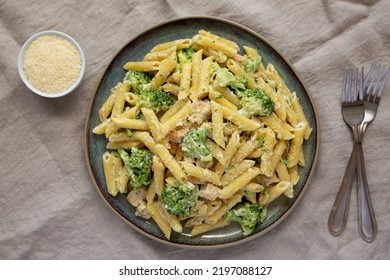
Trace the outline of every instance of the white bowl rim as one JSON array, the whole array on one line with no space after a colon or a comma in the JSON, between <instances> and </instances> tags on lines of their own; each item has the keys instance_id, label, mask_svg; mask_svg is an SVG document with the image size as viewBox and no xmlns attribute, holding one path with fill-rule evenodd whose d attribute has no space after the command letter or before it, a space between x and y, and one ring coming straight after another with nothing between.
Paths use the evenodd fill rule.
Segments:
<instances>
[{"instance_id":1,"label":"white bowl rim","mask_svg":"<svg viewBox=\"0 0 390 280\"><path fill-rule=\"evenodd\" d=\"M18 60L18 68L19 74L22 80L27 87L34 93L43 97L50 98L56 98L61 97L67 95L73 91L78 87L82 80L84 75L86 62L85 61L85 57L83 52L80 46L75 39L63 32L54 30L47 30L36 33L29 38L23 45L19 53ZM31 84L27 79L24 72L23 67L23 59L25 51L30 44L32 42L39 37L44 35L56 35L64 38L71 42L75 46L78 51L80 55L81 62L81 66L80 73L77 79L72 85L64 91L57 93L47 93L43 92L31 85Z\"/></svg>"}]
</instances>

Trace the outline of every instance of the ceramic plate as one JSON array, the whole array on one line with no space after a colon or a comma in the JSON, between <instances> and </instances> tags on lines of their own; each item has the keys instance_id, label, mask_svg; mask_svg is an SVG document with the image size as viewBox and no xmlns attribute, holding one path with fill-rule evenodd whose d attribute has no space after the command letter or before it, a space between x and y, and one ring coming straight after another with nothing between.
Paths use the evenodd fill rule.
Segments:
<instances>
[{"instance_id":1,"label":"ceramic plate","mask_svg":"<svg viewBox=\"0 0 390 280\"><path fill-rule=\"evenodd\" d=\"M86 123L86 160L92 178L100 195L110 208L136 230L152 238L165 243L183 246L203 247L232 245L257 238L274 228L291 213L301 199L306 189L309 185L309 181L314 171L318 152L319 138L318 120L312 100L308 91L289 62L266 40L251 30L236 23L221 19L206 17L190 17L176 19L160 24L141 33L119 50L103 73L97 85L91 100ZM122 80L125 73L122 66L129 61L141 61L147 52L154 46L160 43L182 38L191 38L200 28L237 42L242 49L243 44L258 49L264 64L272 63L286 82L291 91L296 92L313 132L310 139L304 142L304 151L306 166L299 169L300 180L295 188L294 199L282 198L274 202L268 210L269 214L266 222L258 227L252 235L246 237L242 235L239 225L233 223L227 227L195 237L190 237L188 232L180 234L173 232L170 240L166 240L152 219L148 221L135 216L134 209L127 201L125 195L111 196L107 193L102 164L102 156L106 149L107 140L102 135L94 135L91 131L99 122L98 111L117 82Z\"/></svg>"}]
</instances>

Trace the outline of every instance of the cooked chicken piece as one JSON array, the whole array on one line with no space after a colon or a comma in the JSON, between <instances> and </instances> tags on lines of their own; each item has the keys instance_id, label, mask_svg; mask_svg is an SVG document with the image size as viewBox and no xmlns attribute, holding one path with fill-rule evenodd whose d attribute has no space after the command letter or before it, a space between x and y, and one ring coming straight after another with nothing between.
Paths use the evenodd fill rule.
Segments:
<instances>
[{"instance_id":1,"label":"cooked chicken piece","mask_svg":"<svg viewBox=\"0 0 390 280\"><path fill-rule=\"evenodd\" d=\"M169 132L167 136L170 141L176 143L180 143L183 138L188 131L189 131L189 127L176 127L175 129L170 132Z\"/></svg>"},{"instance_id":2,"label":"cooked chicken piece","mask_svg":"<svg viewBox=\"0 0 390 280\"><path fill-rule=\"evenodd\" d=\"M189 121L193 123L201 124L209 119L211 115L211 110L210 103L199 100L194 100L193 103L193 112L188 118Z\"/></svg>"},{"instance_id":3,"label":"cooked chicken piece","mask_svg":"<svg viewBox=\"0 0 390 280\"><path fill-rule=\"evenodd\" d=\"M216 186L210 183L205 186L207 187L202 187L199 192L199 196L207 199L211 201L213 201L217 199L219 192L220 189Z\"/></svg>"},{"instance_id":4,"label":"cooked chicken piece","mask_svg":"<svg viewBox=\"0 0 390 280\"><path fill-rule=\"evenodd\" d=\"M151 217L150 213L147 208L147 205L145 200L143 200L138 206L136 210L135 215L141 217L145 219L150 219Z\"/></svg>"},{"instance_id":5,"label":"cooked chicken piece","mask_svg":"<svg viewBox=\"0 0 390 280\"><path fill-rule=\"evenodd\" d=\"M127 196L127 199L130 204L135 207L138 207L146 197L147 189L146 187L141 187L139 188L131 190Z\"/></svg>"}]
</instances>

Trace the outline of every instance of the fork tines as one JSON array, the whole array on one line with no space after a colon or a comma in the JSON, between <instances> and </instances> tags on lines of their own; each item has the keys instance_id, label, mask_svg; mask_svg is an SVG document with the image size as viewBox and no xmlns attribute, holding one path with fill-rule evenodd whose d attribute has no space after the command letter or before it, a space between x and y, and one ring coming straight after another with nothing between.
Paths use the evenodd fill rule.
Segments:
<instances>
[{"instance_id":1,"label":"fork tines","mask_svg":"<svg viewBox=\"0 0 390 280\"><path fill-rule=\"evenodd\" d=\"M359 75L359 70L360 69L356 68L355 72L353 68L348 68L345 70L343 82L341 100L343 104L348 104L352 102L361 101L363 101L364 95L364 69L362 66L360 76Z\"/></svg>"},{"instance_id":2,"label":"fork tines","mask_svg":"<svg viewBox=\"0 0 390 280\"><path fill-rule=\"evenodd\" d=\"M378 65L378 66L374 64L371 67L365 78L364 85L365 93L365 97L366 101L379 102L380 98L382 94L387 80L389 76L390 71L390 67L388 66L384 66ZM380 76L377 78L378 74ZM375 85L374 81L376 81Z\"/></svg>"}]
</instances>

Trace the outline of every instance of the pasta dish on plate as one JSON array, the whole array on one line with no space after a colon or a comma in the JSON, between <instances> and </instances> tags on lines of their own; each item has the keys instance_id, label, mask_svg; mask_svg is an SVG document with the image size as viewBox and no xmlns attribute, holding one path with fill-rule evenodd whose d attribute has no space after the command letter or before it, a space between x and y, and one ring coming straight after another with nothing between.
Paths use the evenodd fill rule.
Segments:
<instances>
[{"instance_id":1,"label":"pasta dish on plate","mask_svg":"<svg viewBox=\"0 0 390 280\"><path fill-rule=\"evenodd\" d=\"M298 167L306 165L302 148L305 140L309 140L312 130L307 120L296 93L291 91L272 64L264 65L257 49L247 46L242 46L244 54L240 54L240 46L233 41L204 30L200 30L191 38L185 38L158 44L147 53L142 61L130 61L122 65L125 71L123 77L112 89L99 111L99 124L93 128L93 134L100 134L108 139L107 151L101 156L108 193L112 196L125 195L139 217L154 220L167 239L170 239L172 231L181 233L184 227L191 229L191 237L238 222L245 236L252 234L256 227L267 219L267 207L281 196L294 198L294 187L299 181Z\"/></svg>"}]
</instances>

